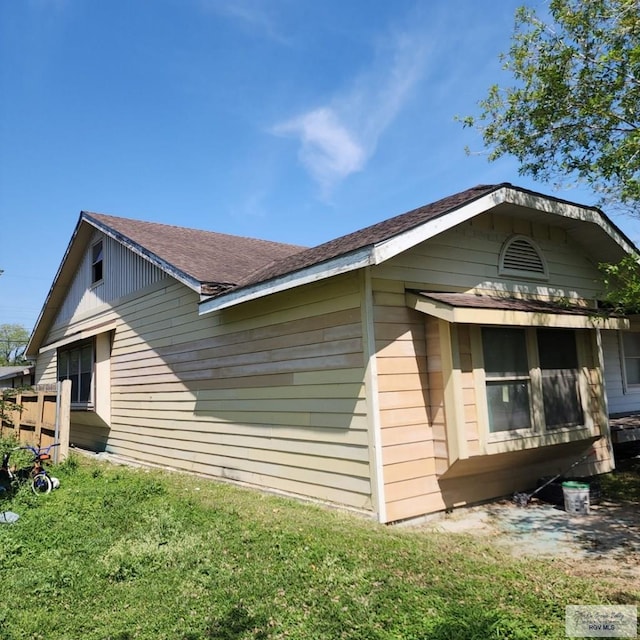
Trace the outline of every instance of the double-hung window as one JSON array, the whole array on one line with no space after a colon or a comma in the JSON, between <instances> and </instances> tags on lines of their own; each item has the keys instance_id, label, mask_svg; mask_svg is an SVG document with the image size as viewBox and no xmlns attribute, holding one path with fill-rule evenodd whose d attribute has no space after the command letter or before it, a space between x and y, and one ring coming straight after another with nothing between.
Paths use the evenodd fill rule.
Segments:
<instances>
[{"instance_id":1,"label":"double-hung window","mask_svg":"<svg viewBox=\"0 0 640 640\"><path fill-rule=\"evenodd\" d=\"M514 328L482 328L482 339L485 367L486 389L490 428L490 432L511 431L531 428L531 383L525 330Z\"/></svg>"},{"instance_id":2,"label":"double-hung window","mask_svg":"<svg viewBox=\"0 0 640 640\"><path fill-rule=\"evenodd\" d=\"M547 429L577 426L583 423L584 419L580 394L579 373L575 331L569 330L546 329L537 329L536 334L539 358L545 425Z\"/></svg>"},{"instance_id":3,"label":"double-hung window","mask_svg":"<svg viewBox=\"0 0 640 640\"><path fill-rule=\"evenodd\" d=\"M103 242L101 240L92 245L91 252L91 284L93 285L102 281L104 276L104 263Z\"/></svg>"},{"instance_id":4,"label":"double-hung window","mask_svg":"<svg viewBox=\"0 0 640 640\"><path fill-rule=\"evenodd\" d=\"M636 385L640 385L640 332L624 332L622 335L622 347L624 358L624 371L626 386Z\"/></svg>"},{"instance_id":5,"label":"double-hung window","mask_svg":"<svg viewBox=\"0 0 640 640\"><path fill-rule=\"evenodd\" d=\"M522 431L542 433L556 429L582 425L584 421L580 384L576 335L574 330L500 327L482 327L482 338L489 431L493 433Z\"/></svg>"},{"instance_id":6,"label":"double-hung window","mask_svg":"<svg viewBox=\"0 0 640 640\"><path fill-rule=\"evenodd\" d=\"M72 381L71 396L71 405L90 405L93 401L94 344L92 339L58 350L58 381L68 379Z\"/></svg>"}]
</instances>

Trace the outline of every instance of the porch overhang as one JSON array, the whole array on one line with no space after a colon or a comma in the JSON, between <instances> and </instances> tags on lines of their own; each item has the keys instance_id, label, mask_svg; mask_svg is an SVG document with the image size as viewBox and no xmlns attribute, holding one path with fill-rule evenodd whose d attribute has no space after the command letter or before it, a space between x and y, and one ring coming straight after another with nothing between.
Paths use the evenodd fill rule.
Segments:
<instances>
[{"instance_id":1,"label":"porch overhang","mask_svg":"<svg viewBox=\"0 0 640 640\"><path fill-rule=\"evenodd\" d=\"M411 308L443 320L449 323L493 325L524 326L581 329L613 329L628 330L630 325L628 319L622 316L606 315L600 311L589 307L562 304L558 302L474 294L429 292L412 290L405 293L406 304Z\"/></svg>"},{"instance_id":2,"label":"porch overhang","mask_svg":"<svg viewBox=\"0 0 640 640\"><path fill-rule=\"evenodd\" d=\"M93 337L99 334L115 330L117 326L117 321L109 321L95 325L80 329L54 342L44 345L39 349L39 353L42 353Z\"/></svg>"}]
</instances>

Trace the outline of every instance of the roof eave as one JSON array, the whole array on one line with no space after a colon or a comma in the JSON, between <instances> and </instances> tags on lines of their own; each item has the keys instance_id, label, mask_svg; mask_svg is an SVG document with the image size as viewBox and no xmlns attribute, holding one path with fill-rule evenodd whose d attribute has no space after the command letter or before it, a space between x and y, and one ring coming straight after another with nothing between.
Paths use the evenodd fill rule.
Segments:
<instances>
[{"instance_id":1,"label":"roof eave","mask_svg":"<svg viewBox=\"0 0 640 640\"><path fill-rule=\"evenodd\" d=\"M455 226L504 201L504 197L500 195L505 188L501 186L495 190L456 209L383 241L321 263L308 267L259 283L240 288L200 302L200 315L220 310L252 300L367 266L381 264L411 247Z\"/></svg>"},{"instance_id":2,"label":"roof eave","mask_svg":"<svg viewBox=\"0 0 640 640\"><path fill-rule=\"evenodd\" d=\"M269 295L287 290L371 265L374 259L374 246L369 246L337 258L274 278L267 281L236 289L205 300L199 303L199 315L202 315L234 306Z\"/></svg>"},{"instance_id":3,"label":"roof eave","mask_svg":"<svg viewBox=\"0 0 640 640\"><path fill-rule=\"evenodd\" d=\"M408 230L357 251L262 282L233 290L200 302L200 315L226 308L265 296L366 266L385 262L416 245L471 219L503 203L508 203L543 211L595 225L610 237L627 253L638 256L638 250L633 243L601 210L595 207L584 206L517 187L507 184L499 184L494 190Z\"/></svg>"}]
</instances>

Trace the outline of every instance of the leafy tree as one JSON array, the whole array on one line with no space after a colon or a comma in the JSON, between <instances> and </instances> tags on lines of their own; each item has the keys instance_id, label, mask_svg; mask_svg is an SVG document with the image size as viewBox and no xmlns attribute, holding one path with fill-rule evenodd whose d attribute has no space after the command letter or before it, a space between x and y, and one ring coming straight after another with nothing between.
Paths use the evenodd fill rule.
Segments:
<instances>
[{"instance_id":1,"label":"leafy tree","mask_svg":"<svg viewBox=\"0 0 640 640\"><path fill-rule=\"evenodd\" d=\"M629 209L640 197L640 3L636 0L549 0L549 19L541 20L532 8L521 7L516 11L515 28L509 52L502 55L503 68L511 73L515 82L512 86L491 86L486 98L479 102L480 116L463 118L464 124L479 128L492 161L509 153L520 161L520 174L565 185L575 181L587 184L602 196L602 203L617 204Z\"/></svg>"},{"instance_id":2,"label":"leafy tree","mask_svg":"<svg viewBox=\"0 0 640 640\"><path fill-rule=\"evenodd\" d=\"M17 324L0 324L0 366L15 365L25 364L27 361L23 356L24 351L28 343L30 335L29 331L21 325Z\"/></svg>"},{"instance_id":3,"label":"leafy tree","mask_svg":"<svg viewBox=\"0 0 640 640\"><path fill-rule=\"evenodd\" d=\"M640 265L635 256L627 255L620 262L613 264L604 263L599 266L603 279L606 291L605 300L615 312L631 314L640 314Z\"/></svg>"}]
</instances>

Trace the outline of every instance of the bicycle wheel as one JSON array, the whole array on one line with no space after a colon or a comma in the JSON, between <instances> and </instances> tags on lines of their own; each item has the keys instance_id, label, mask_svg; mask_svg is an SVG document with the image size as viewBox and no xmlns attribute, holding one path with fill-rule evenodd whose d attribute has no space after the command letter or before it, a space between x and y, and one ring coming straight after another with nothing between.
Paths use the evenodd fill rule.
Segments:
<instances>
[{"instance_id":1,"label":"bicycle wheel","mask_svg":"<svg viewBox=\"0 0 640 640\"><path fill-rule=\"evenodd\" d=\"M38 473L32 480L31 486L34 493L37 494L45 494L49 493L52 489L52 483L50 478L44 473Z\"/></svg>"}]
</instances>

